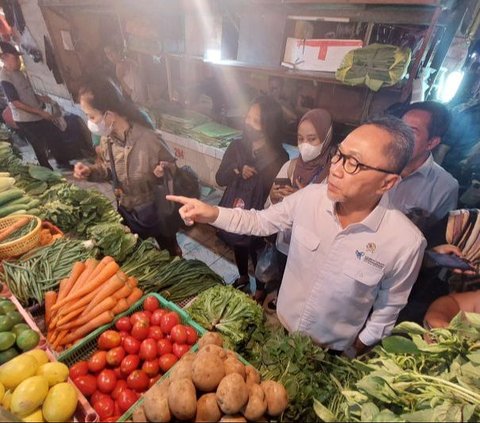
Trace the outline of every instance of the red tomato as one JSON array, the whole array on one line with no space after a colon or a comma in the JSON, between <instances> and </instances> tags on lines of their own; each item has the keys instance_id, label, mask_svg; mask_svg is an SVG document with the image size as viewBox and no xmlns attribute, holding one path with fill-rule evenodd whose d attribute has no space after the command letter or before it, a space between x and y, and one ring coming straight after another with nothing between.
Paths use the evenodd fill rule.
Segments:
<instances>
[{"instance_id":1,"label":"red tomato","mask_svg":"<svg viewBox=\"0 0 480 423\"><path fill-rule=\"evenodd\" d=\"M122 373L121 368L122 367L118 366L113 369L113 371L114 371L118 381L126 378L126 376Z\"/></svg>"},{"instance_id":2,"label":"red tomato","mask_svg":"<svg viewBox=\"0 0 480 423\"><path fill-rule=\"evenodd\" d=\"M164 373L168 371L178 360L177 356L173 355L175 354L168 353L168 354L163 355L158 359L160 368Z\"/></svg>"},{"instance_id":3,"label":"red tomato","mask_svg":"<svg viewBox=\"0 0 480 423\"><path fill-rule=\"evenodd\" d=\"M93 394L97 389L97 382L95 376L86 374L88 375L86 375L80 376L73 380L73 381L83 395L87 396L87 397Z\"/></svg>"},{"instance_id":4,"label":"red tomato","mask_svg":"<svg viewBox=\"0 0 480 423\"><path fill-rule=\"evenodd\" d=\"M118 420L121 416L121 414L116 414L103 420L105 422L117 422Z\"/></svg>"},{"instance_id":5,"label":"red tomato","mask_svg":"<svg viewBox=\"0 0 480 423\"><path fill-rule=\"evenodd\" d=\"M121 337L119 333L119 332L112 330L108 330L103 333L100 336L98 340L98 345L99 349L104 350L109 350L113 348L118 347L121 343Z\"/></svg>"},{"instance_id":6,"label":"red tomato","mask_svg":"<svg viewBox=\"0 0 480 423\"><path fill-rule=\"evenodd\" d=\"M183 344L187 342L187 334L186 327L180 324L177 324L172 328L170 333L171 339L174 343L181 344Z\"/></svg>"},{"instance_id":7,"label":"red tomato","mask_svg":"<svg viewBox=\"0 0 480 423\"><path fill-rule=\"evenodd\" d=\"M130 318L125 316L125 317L120 318L115 324L116 329L121 332L122 331L128 332L131 330L132 326L131 321L130 323Z\"/></svg>"},{"instance_id":8,"label":"red tomato","mask_svg":"<svg viewBox=\"0 0 480 423\"><path fill-rule=\"evenodd\" d=\"M156 309L152 314L150 321L151 325L158 326L160 326L162 316L168 312L164 309Z\"/></svg>"},{"instance_id":9,"label":"red tomato","mask_svg":"<svg viewBox=\"0 0 480 423\"><path fill-rule=\"evenodd\" d=\"M160 369L159 366L158 360L154 359L152 360L144 361L143 366L142 364L142 369L147 375L150 378L157 376Z\"/></svg>"},{"instance_id":10,"label":"red tomato","mask_svg":"<svg viewBox=\"0 0 480 423\"><path fill-rule=\"evenodd\" d=\"M140 363L140 358L136 355L127 355L122 361L121 366L120 364L121 372L126 376L127 376L135 370L137 369Z\"/></svg>"},{"instance_id":11,"label":"red tomato","mask_svg":"<svg viewBox=\"0 0 480 423\"><path fill-rule=\"evenodd\" d=\"M124 389L126 390L121 391L119 397L117 401L119 406L122 413L126 412L137 400L137 395L133 390L129 389Z\"/></svg>"},{"instance_id":12,"label":"red tomato","mask_svg":"<svg viewBox=\"0 0 480 423\"><path fill-rule=\"evenodd\" d=\"M141 311L143 312L136 312L130 317L130 321L133 327L136 323L140 322L143 323L147 326L151 323L150 322L148 315L144 313L146 312Z\"/></svg>"},{"instance_id":13,"label":"red tomato","mask_svg":"<svg viewBox=\"0 0 480 423\"><path fill-rule=\"evenodd\" d=\"M114 402L115 406L114 411L114 416L121 416L123 413L119 405L118 401L116 401Z\"/></svg>"},{"instance_id":14,"label":"red tomato","mask_svg":"<svg viewBox=\"0 0 480 423\"><path fill-rule=\"evenodd\" d=\"M78 377L78 376L82 376L88 374L88 362L86 361L80 361L72 366L69 371L69 376L72 380Z\"/></svg>"},{"instance_id":15,"label":"red tomato","mask_svg":"<svg viewBox=\"0 0 480 423\"><path fill-rule=\"evenodd\" d=\"M164 334L170 334L171 331L174 326L180 324L180 318L176 312L169 312L162 316L160 325L161 329Z\"/></svg>"},{"instance_id":16,"label":"red tomato","mask_svg":"<svg viewBox=\"0 0 480 423\"><path fill-rule=\"evenodd\" d=\"M126 354L124 349L121 346L114 348L107 352L106 356L106 360L109 365L113 367L116 367L120 365L122 361Z\"/></svg>"},{"instance_id":17,"label":"red tomato","mask_svg":"<svg viewBox=\"0 0 480 423\"><path fill-rule=\"evenodd\" d=\"M197 342L198 338L198 335L195 329L189 326L185 326L185 327L187 334L187 342L189 345L193 345Z\"/></svg>"},{"instance_id":18,"label":"red tomato","mask_svg":"<svg viewBox=\"0 0 480 423\"><path fill-rule=\"evenodd\" d=\"M143 311L144 315L149 318L148 319L149 324L150 324L150 320L152 316L152 312L150 311Z\"/></svg>"},{"instance_id":19,"label":"red tomato","mask_svg":"<svg viewBox=\"0 0 480 423\"><path fill-rule=\"evenodd\" d=\"M98 414L99 416L100 421L104 421L108 418L114 416L115 406L113 399L108 396L104 396L106 397L102 398L93 404L93 407Z\"/></svg>"},{"instance_id":20,"label":"red tomato","mask_svg":"<svg viewBox=\"0 0 480 423\"><path fill-rule=\"evenodd\" d=\"M174 343L173 346L173 353L176 357L180 358L186 353L190 350L191 346L187 344L180 344Z\"/></svg>"},{"instance_id":21,"label":"red tomato","mask_svg":"<svg viewBox=\"0 0 480 423\"><path fill-rule=\"evenodd\" d=\"M150 388L160 379L162 375L158 374L160 375L158 375L154 377L150 378L149 384L149 388Z\"/></svg>"},{"instance_id":22,"label":"red tomato","mask_svg":"<svg viewBox=\"0 0 480 423\"><path fill-rule=\"evenodd\" d=\"M151 338L157 341L163 338L164 337L160 327L158 326L151 326L149 327L148 338Z\"/></svg>"},{"instance_id":23,"label":"red tomato","mask_svg":"<svg viewBox=\"0 0 480 423\"><path fill-rule=\"evenodd\" d=\"M157 348L156 341L153 339L145 339L141 344L139 355L142 360L152 360L156 358L157 356Z\"/></svg>"},{"instance_id":24,"label":"red tomato","mask_svg":"<svg viewBox=\"0 0 480 423\"><path fill-rule=\"evenodd\" d=\"M115 400L117 400L119 395L121 391L126 389L128 388L126 380L118 380L116 385L114 389L111 394L111 397Z\"/></svg>"},{"instance_id":25,"label":"red tomato","mask_svg":"<svg viewBox=\"0 0 480 423\"><path fill-rule=\"evenodd\" d=\"M156 310L160 308L160 303L158 299L156 297L152 296L148 296L144 301L143 304L143 308L145 311L149 311L153 313Z\"/></svg>"},{"instance_id":26,"label":"red tomato","mask_svg":"<svg viewBox=\"0 0 480 423\"><path fill-rule=\"evenodd\" d=\"M99 400L105 397L109 397L108 395L103 393L98 390L93 393L93 394L90 398L90 403L93 404Z\"/></svg>"},{"instance_id":27,"label":"red tomato","mask_svg":"<svg viewBox=\"0 0 480 423\"><path fill-rule=\"evenodd\" d=\"M106 360L107 352L105 351L97 351L92 355L88 361L88 368L90 372L95 373L99 372L105 368L107 362Z\"/></svg>"},{"instance_id":28,"label":"red tomato","mask_svg":"<svg viewBox=\"0 0 480 423\"><path fill-rule=\"evenodd\" d=\"M130 336L130 332L125 331L121 331L118 333L120 333L122 344L123 344L124 339L128 336Z\"/></svg>"},{"instance_id":29,"label":"red tomato","mask_svg":"<svg viewBox=\"0 0 480 423\"><path fill-rule=\"evenodd\" d=\"M143 392L147 390L149 385L149 378L145 372L141 370L135 370L128 376L127 381L127 383L129 388L134 390L137 392Z\"/></svg>"},{"instance_id":30,"label":"red tomato","mask_svg":"<svg viewBox=\"0 0 480 423\"><path fill-rule=\"evenodd\" d=\"M131 336L132 336L139 341L143 341L144 340L148 337L149 327L147 326L142 322L138 322L134 324L131 332Z\"/></svg>"},{"instance_id":31,"label":"red tomato","mask_svg":"<svg viewBox=\"0 0 480 423\"><path fill-rule=\"evenodd\" d=\"M100 372L97 378L97 383L98 389L102 392L107 394L113 391L117 383L117 379L116 375L114 371L109 369L105 369Z\"/></svg>"},{"instance_id":32,"label":"red tomato","mask_svg":"<svg viewBox=\"0 0 480 423\"><path fill-rule=\"evenodd\" d=\"M162 356L166 354L172 353L173 349L172 343L167 339L162 339L157 342L157 352L158 356Z\"/></svg>"},{"instance_id":33,"label":"red tomato","mask_svg":"<svg viewBox=\"0 0 480 423\"><path fill-rule=\"evenodd\" d=\"M131 336L127 336L124 340L123 343L123 347L127 353L128 354L136 354L139 352L141 343L138 340Z\"/></svg>"}]
</instances>

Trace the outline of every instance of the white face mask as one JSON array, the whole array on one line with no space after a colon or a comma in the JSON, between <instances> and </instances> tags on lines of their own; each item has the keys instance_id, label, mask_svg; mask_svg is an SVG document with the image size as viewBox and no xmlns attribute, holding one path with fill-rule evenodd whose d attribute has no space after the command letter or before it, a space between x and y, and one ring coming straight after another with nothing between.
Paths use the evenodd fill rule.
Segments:
<instances>
[{"instance_id":1,"label":"white face mask","mask_svg":"<svg viewBox=\"0 0 480 423\"><path fill-rule=\"evenodd\" d=\"M316 158L321 154L323 146L323 143L318 145L312 145L307 142L303 142L298 146L302 159L304 162L308 162L315 159Z\"/></svg>"},{"instance_id":2,"label":"white face mask","mask_svg":"<svg viewBox=\"0 0 480 423\"><path fill-rule=\"evenodd\" d=\"M112 130L112 126L108 127L106 125L105 120L105 116L104 116L101 121L97 124L89 119L87 123L88 129L94 134L100 136L108 136L110 135Z\"/></svg>"}]
</instances>

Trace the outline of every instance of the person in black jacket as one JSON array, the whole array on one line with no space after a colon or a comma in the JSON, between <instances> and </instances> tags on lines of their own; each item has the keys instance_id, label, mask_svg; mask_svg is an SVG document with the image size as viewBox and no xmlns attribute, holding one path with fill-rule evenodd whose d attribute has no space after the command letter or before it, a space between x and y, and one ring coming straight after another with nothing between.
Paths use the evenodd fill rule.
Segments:
<instances>
[{"instance_id":1,"label":"person in black jacket","mask_svg":"<svg viewBox=\"0 0 480 423\"><path fill-rule=\"evenodd\" d=\"M282 108L278 102L269 96L262 96L253 101L245 119L243 139L232 142L227 149L216 175L217 185L227 187L220 203L222 207L254 209L262 210L276 175L281 167L288 159L288 155L282 146L282 138L284 125ZM240 277L233 283L238 289L249 287L248 262L250 256L255 269L257 258L257 251L262 243L261 239L251 236L241 236L220 232L219 236L234 249L235 259Z\"/></svg>"}]
</instances>

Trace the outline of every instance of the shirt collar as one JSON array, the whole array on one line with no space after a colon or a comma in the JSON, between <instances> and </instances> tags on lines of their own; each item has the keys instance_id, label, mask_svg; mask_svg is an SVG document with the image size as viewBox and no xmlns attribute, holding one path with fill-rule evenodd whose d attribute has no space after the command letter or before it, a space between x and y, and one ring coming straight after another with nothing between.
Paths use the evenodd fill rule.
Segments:
<instances>
[{"instance_id":1,"label":"shirt collar","mask_svg":"<svg viewBox=\"0 0 480 423\"><path fill-rule=\"evenodd\" d=\"M418 173L424 176L428 175L434 163L433 155L430 153L426 161L417 169L412 173L405 178L405 179Z\"/></svg>"}]
</instances>

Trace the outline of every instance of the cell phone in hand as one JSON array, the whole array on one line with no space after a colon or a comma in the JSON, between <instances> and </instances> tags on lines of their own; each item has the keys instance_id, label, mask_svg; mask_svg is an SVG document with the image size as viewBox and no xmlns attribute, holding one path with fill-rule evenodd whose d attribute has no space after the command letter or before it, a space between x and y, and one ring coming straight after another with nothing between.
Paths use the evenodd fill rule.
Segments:
<instances>
[{"instance_id":1,"label":"cell phone in hand","mask_svg":"<svg viewBox=\"0 0 480 423\"><path fill-rule=\"evenodd\" d=\"M443 267L452 269L469 270L476 270L473 266L465 260L455 255L451 254L442 254L431 251L426 251L425 255L430 262L432 263L434 267Z\"/></svg>"},{"instance_id":2,"label":"cell phone in hand","mask_svg":"<svg viewBox=\"0 0 480 423\"><path fill-rule=\"evenodd\" d=\"M291 182L289 178L277 178L274 180L274 184L282 187L287 186L292 186Z\"/></svg>"}]
</instances>

